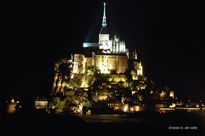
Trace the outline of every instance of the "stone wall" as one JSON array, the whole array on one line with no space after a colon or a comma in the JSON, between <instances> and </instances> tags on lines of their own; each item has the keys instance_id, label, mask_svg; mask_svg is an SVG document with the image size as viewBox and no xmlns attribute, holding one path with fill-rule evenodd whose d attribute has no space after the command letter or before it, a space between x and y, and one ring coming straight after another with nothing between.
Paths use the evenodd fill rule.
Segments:
<instances>
[{"instance_id":1,"label":"stone wall","mask_svg":"<svg viewBox=\"0 0 205 136\"><path fill-rule=\"evenodd\" d=\"M124 73L128 68L128 59L126 55L96 55L96 60L95 58L96 64L95 62L96 66L96 69L101 71L101 73L108 73L110 71L116 71L116 73Z\"/></svg>"},{"instance_id":2,"label":"stone wall","mask_svg":"<svg viewBox=\"0 0 205 136\"><path fill-rule=\"evenodd\" d=\"M126 55L108 55L103 54L101 55L95 55L95 61L94 63L97 71L98 70L102 72L100 73L110 73L112 71L116 71L116 73L121 74L119 73L124 73L128 68L128 59ZM92 58L90 57L86 57L82 54L74 54L73 69L73 73L80 74L85 73L86 69L91 66L93 65Z\"/></svg>"},{"instance_id":3,"label":"stone wall","mask_svg":"<svg viewBox=\"0 0 205 136\"><path fill-rule=\"evenodd\" d=\"M82 54L74 54L73 69L73 73L78 73L76 74L80 73L84 73L84 72L85 68L84 70L85 65L84 67L85 63L84 59L86 57Z\"/></svg>"}]
</instances>

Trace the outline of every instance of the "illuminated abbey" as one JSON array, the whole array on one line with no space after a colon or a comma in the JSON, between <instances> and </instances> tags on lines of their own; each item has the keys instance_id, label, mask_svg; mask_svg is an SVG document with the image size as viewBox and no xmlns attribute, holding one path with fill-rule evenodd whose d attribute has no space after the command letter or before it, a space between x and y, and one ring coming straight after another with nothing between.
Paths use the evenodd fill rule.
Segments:
<instances>
[{"instance_id":1,"label":"illuminated abbey","mask_svg":"<svg viewBox=\"0 0 205 136\"><path fill-rule=\"evenodd\" d=\"M107 26L106 19L106 5L104 2L104 9L101 30L99 34L99 39L98 43L83 43L83 47L90 52L86 54L74 54L72 58L73 68L73 73L76 74L81 74L85 73L87 68L90 67L94 67L95 71L98 71L103 74L107 74L111 73L122 74L128 71L128 67L129 63L133 63L131 65L137 73L137 75L143 75L143 68L141 62L137 62L137 55L136 51L129 53L129 51L126 47L125 41L121 41L117 36L114 36L114 38L111 38L106 26Z\"/></svg>"},{"instance_id":2,"label":"illuminated abbey","mask_svg":"<svg viewBox=\"0 0 205 136\"><path fill-rule=\"evenodd\" d=\"M76 112L82 111L82 107L95 107L96 102L106 102L107 107L119 110L125 104L129 101L131 102L136 98L135 105L139 102L139 96L138 94L140 90L145 90L146 86L146 78L143 74L143 68L142 64L138 59L136 50L130 51L126 48L125 41L121 41L118 36L110 37L107 27L106 16L106 3L104 3L104 8L101 29L99 33L99 38L97 43L89 43L87 42L83 43L83 51L77 53L71 54L71 59L62 59L55 64L54 69L55 72L53 85L52 89L53 99L50 105L52 109L60 109L64 110L68 108ZM57 97L56 94L61 94L65 97L61 98ZM75 105L76 108L71 108ZM103 105L103 110L105 107Z\"/></svg>"}]
</instances>

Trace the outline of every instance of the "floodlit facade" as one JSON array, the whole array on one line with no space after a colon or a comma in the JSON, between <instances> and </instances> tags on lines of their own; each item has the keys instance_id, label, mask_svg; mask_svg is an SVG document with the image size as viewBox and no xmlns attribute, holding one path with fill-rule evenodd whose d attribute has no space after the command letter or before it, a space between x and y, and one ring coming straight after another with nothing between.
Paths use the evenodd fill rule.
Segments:
<instances>
[{"instance_id":1,"label":"floodlit facade","mask_svg":"<svg viewBox=\"0 0 205 136\"><path fill-rule=\"evenodd\" d=\"M104 2L104 9L102 22L102 26L99 34L99 38L98 43L83 43L83 48L87 50L91 49L90 50L90 54L92 55L87 56L83 53L79 54L73 54L72 60L73 64L73 73L76 74L81 74L85 73L87 68L92 66L97 71L98 71L103 74L108 74L112 72L116 73L117 74L122 74L126 72L128 70L129 60L131 60L132 66L136 71L138 75L142 76L143 74L143 68L142 63L137 60L137 55L136 50L130 54L129 51L126 47L125 41L121 41L119 37L118 36L114 36L114 38L111 38L106 26L107 26L106 19L106 5ZM91 50L95 47L95 51Z\"/></svg>"},{"instance_id":2,"label":"floodlit facade","mask_svg":"<svg viewBox=\"0 0 205 136\"><path fill-rule=\"evenodd\" d=\"M39 99L39 98L35 100L34 105L36 109L47 109L48 107L48 101L45 99Z\"/></svg>"},{"instance_id":3,"label":"floodlit facade","mask_svg":"<svg viewBox=\"0 0 205 136\"><path fill-rule=\"evenodd\" d=\"M8 114L12 114L16 112L17 104L19 104L19 101L17 101L12 98L12 99L9 100L11 101L7 101L7 112ZM18 108L20 108L19 106Z\"/></svg>"},{"instance_id":4,"label":"floodlit facade","mask_svg":"<svg viewBox=\"0 0 205 136\"><path fill-rule=\"evenodd\" d=\"M174 100L174 91L170 91L170 98L171 96Z\"/></svg>"}]
</instances>

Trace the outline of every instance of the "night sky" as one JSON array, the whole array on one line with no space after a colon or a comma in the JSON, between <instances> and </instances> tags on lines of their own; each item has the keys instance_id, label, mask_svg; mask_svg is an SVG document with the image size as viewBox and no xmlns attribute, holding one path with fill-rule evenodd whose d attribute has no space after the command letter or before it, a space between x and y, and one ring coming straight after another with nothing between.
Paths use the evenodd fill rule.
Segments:
<instances>
[{"instance_id":1,"label":"night sky","mask_svg":"<svg viewBox=\"0 0 205 136\"><path fill-rule=\"evenodd\" d=\"M98 0L80 1L76 0L76 2L58 3L30 3L8 3L2 4L3 8L1 19L2 44L1 45L2 74L1 79L3 79L1 93L6 96L17 95L23 96L34 95L47 95L50 91L53 76L51 71L54 62L61 57L70 57L70 53L77 51L82 47L82 43L86 41L95 42L98 40L98 36L101 26L103 7L102 0ZM202 3L193 2L187 2L157 0L153 1L121 0L111 0L107 2L107 22L111 35L116 34L120 36L121 40L125 40L127 48L131 50L136 48L138 53L139 59L143 62L144 68L144 74L160 84L165 84L171 89L175 91L177 96L186 96L205 97L205 93L204 78L205 74L204 69L205 68L204 61L205 57L204 52L205 47L202 44L203 29L205 22L203 21L204 17Z\"/></svg>"}]
</instances>

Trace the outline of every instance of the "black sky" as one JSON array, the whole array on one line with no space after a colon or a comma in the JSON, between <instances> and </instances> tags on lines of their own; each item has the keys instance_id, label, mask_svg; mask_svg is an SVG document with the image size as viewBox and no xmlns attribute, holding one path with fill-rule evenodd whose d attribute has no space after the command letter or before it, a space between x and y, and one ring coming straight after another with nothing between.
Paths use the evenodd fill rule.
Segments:
<instances>
[{"instance_id":1,"label":"black sky","mask_svg":"<svg viewBox=\"0 0 205 136\"><path fill-rule=\"evenodd\" d=\"M102 10L103 10L102 0L91 0L87 1L79 1L63 3L50 2L48 3L8 3L2 4L4 8L1 19L3 31L2 42L2 77L3 80L1 92L6 95L46 95L50 90L52 76L51 71L54 62L61 57L69 57L71 52L75 51L80 49L84 41L88 41L92 42L97 40L101 25ZM141 59L144 65L144 73L158 83L162 83L167 85L176 92L177 96L196 96L205 97L204 76L205 76L204 67L204 45L202 45L202 39L204 20L202 3L193 2L187 2L157 0L153 1L119 0L111 0L107 2L107 16L108 26L112 35L116 34L120 36L122 40L125 40L127 48L131 50L137 48L139 58Z\"/></svg>"}]
</instances>

